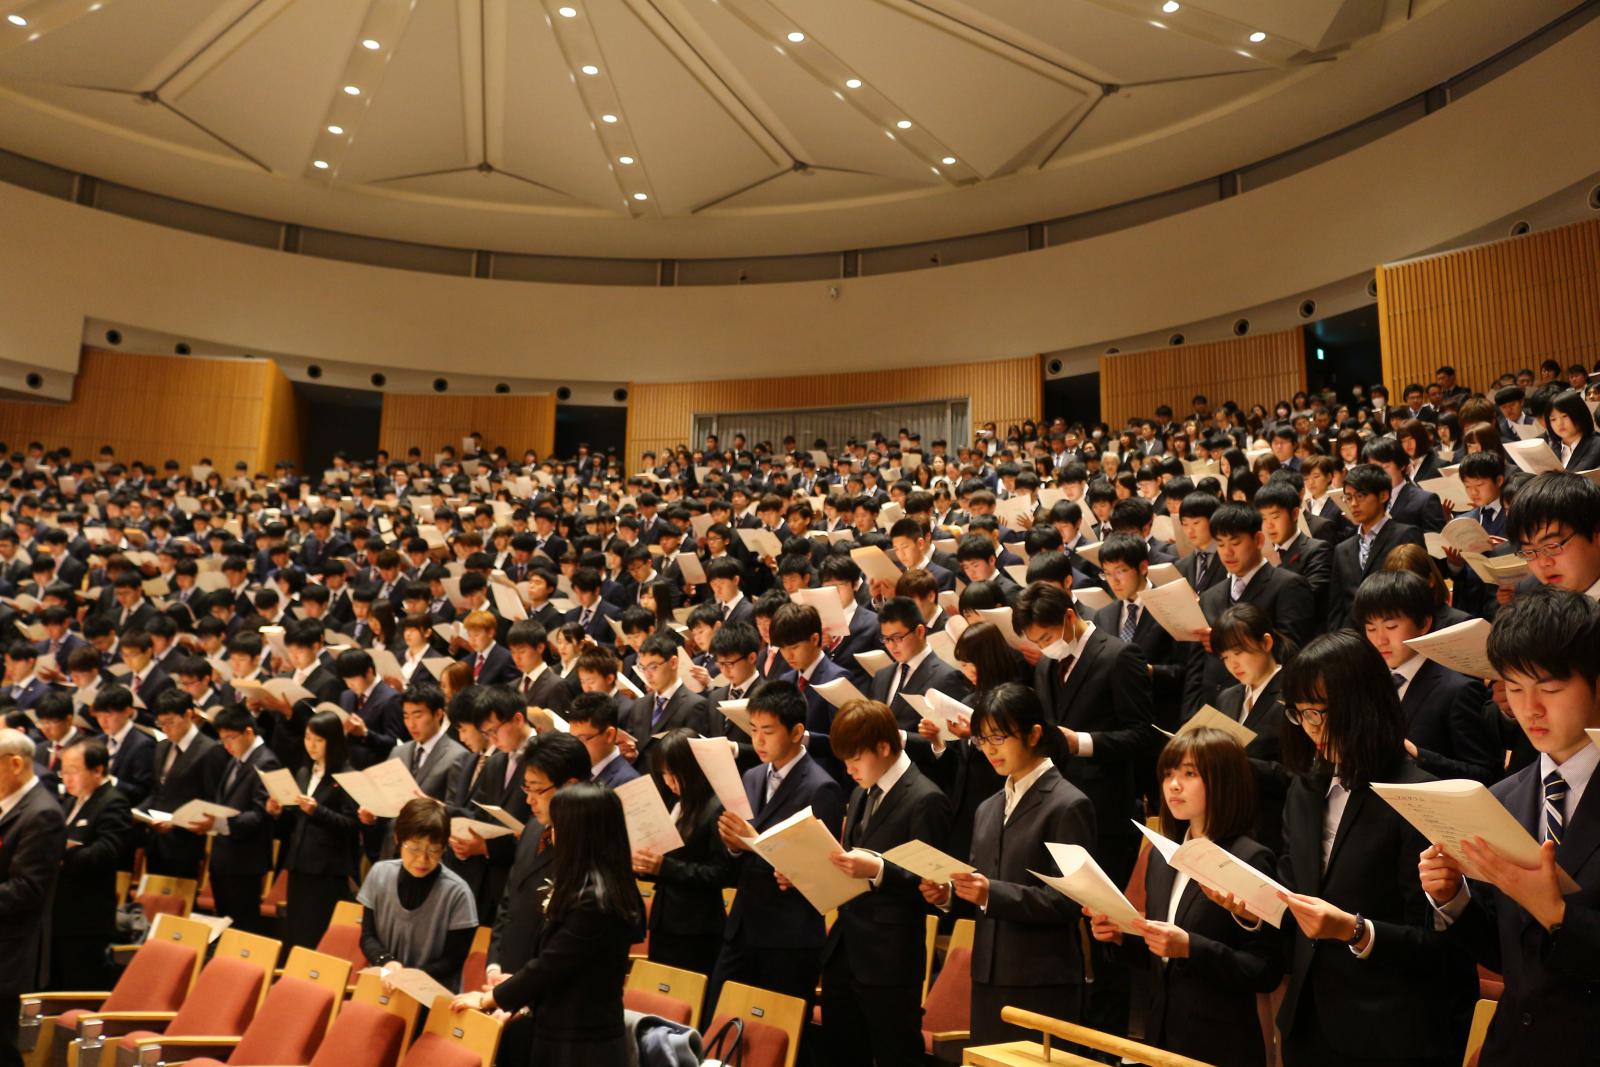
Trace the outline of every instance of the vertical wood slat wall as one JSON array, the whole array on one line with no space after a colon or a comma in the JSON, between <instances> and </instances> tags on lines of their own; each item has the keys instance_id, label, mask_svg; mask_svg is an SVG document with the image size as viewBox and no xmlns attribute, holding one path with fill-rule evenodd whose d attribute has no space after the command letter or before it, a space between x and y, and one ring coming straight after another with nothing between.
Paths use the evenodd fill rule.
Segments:
<instances>
[{"instance_id":1,"label":"vertical wood slat wall","mask_svg":"<svg viewBox=\"0 0 1600 1067\"><path fill-rule=\"evenodd\" d=\"M66 404L23 400L0 400L0 440L16 451L35 439L47 447L70 446L75 458L91 462L108 443L124 463L139 459L157 466L175 458L185 469L205 458L227 473L240 460L268 473L279 459L300 463L300 439L292 386L272 361L150 355L84 349L74 387L73 399Z\"/></svg>"},{"instance_id":2,"label":"vertical wood slat wall","mask_svg":"<svg viewBox=\"0 0 1600 1067\"><path fill-rule=\"evenodd\" d=\"M993 420L1003 433L1006 425L1042 415L1042 379L1038 355L1007 360L831 375L671 383L631 383L629 393L625 473L633 473L643 452L670 450L683 443L697 448L702 442L690 441L692 416L697 413L727 413L786 409L840 407L871 403L903 403L969 397L970 418L975 427ZM882 427L883 433L891 434L895 427Z\"/></svg>"},{"instance_id":3,"label":"vertical wood slat wall","mask_svg":"<svg viewBox=\"0 0 1600 1067\"><path fill-rule=\"evenodd\" d=\"M1115 428L1124 424L1130 417L1151 418L1157 406L1167 403L1180 420L1190 409L1191 398L1198 393L1207 396L1214 409L1229 399L1246 409L1258 403L1268 408L1307 387L1303 330L1298 326L1289 330L1210 343L1189 345L1100 357L1101 418Z\"/></svg>"},{"instance_id":4,"label":"vertical wood slat wall","mask_svg":"<svg viewBox=\"0 0 1600 1067\"><path fill-rule=\"evenodd\" d=\"M1484 391L1500 373L1526 367L1536 370L1545 359L1591 366L1600 358L1600 219L1569 226L1378 268L1378 302L1384 380L1396 398L1407 383L1430 383L1439 364L1455 366L1460 384Z\"/></svg>"},{"instance_id":5,"label":"vertical wood slat wall","mask_svg":"<svg viewBox=\"0 0 1600 1067\"><path fill-rule=\"evenodd\" d=\"M447 444L455 447L459 455L461 439L475 430L481 432L485 449L503 445L514 460L518 460L526 449L534 449L542 459L554 449L556 401L553 394L515 395L426 395L386 394L383 399L379 444L394 459L403 459L410 446L418 446L428 461Z\"/></svg>"}]
</instances>

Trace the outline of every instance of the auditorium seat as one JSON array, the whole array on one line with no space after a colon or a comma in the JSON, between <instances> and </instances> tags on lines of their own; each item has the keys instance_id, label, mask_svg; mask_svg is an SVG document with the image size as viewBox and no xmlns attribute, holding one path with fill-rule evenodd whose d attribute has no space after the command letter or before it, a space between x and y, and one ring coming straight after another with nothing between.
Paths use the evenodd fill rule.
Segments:
<instances>
[{"instance_id":1,"label":"auditorium seat","mask_svg":"<svg viewBox=\"0 0 1600 1067\"><path fill-rule=\"evenodd\" d=\"M196 883L192 880L160 875L145 875L135 891L134 899L148 918L158 914L169 914L186 918L196 905Z\"/></svg>"},{"instance_id":2,"label":"auditorium seat","mask_svg":"<svg viewBox=\"0 0 1600 1067\"><path fill-rule=\"evenodd\" d=\"M403 993L387 994L382 990L382 981L375 973L358 975L354 994L345 1005L308 1067L395 1067L408 1047L421 1011L421 1005Z\"/></svg>"},{"instance_id":3,"label":"auditorium seat","mask_svg":"<svg viewBox=\"0 0 1600 1067\"><path fill-rule=\"evenodd\" d=\"M1477 1067L1482 1047L1490 1024L1498 1006L1498 1000L1480 999L1475 1007L1463 1061L1463 1067Z\"/></svg>"},{"instance_id":4,"label":"auditorium seat","mask_svg":"<svg viewBox=\"0 0 1600 1067\"><path fill-rule=\"evenodd\" d=\"M501 1035L501 1023L492 1017L478 1011L451 1012L442 997L429 1012L424 1031L406 1053L400 1067L492 1067ZM327 1067L347 1067L341 1062Z\"/></svg>"},{"instance_id":5,"label":"auditorium seat","mask_svg":"<svg viewBox=\"0 0 1600 1067\"><path fill-rule=\"evenodd\" d=\"M707 976L700 973L647 960L634 960L625 983L625 990L637 990L655 993L689 1005L692 1010L688 1023L698 1029L708 981Z\"/></svg>"},{"instance_id":6,"label":"auditorium seat","mask_svg":"<svg viewBox=\"0 0 1600 1067\"><path fill-rule=\"evenodd\" d=\"M288 887L289 871L278 871L260 905L260 915L266 919L279 919L288 898Z\"/></svg>"},{"instance_id":7,"label":"auditorium seat","mask_svg":"<svg viewBox=\"0 0 1600 1067\"><path fill-rule=\"evenodd\" d=\"M623 991L623 1005L625 1009L644 1014L657 1016L685 1025L691 1025L692 1009L688 1003L658 992L646 989L631 987L625 987Z\"/></svg>"},{"instance_id":8,"label":"auditorium seat","mask_svg":"<svg viewBox=\"0 0 1600 1067\"><path fill-rule=\"evenodd\" d=\"M58 1067L66 1062L67 1045L77 1036L79 1019L88 1013L133 1011L176 1013L193 985L208 942L209 929L204 923L163 915L158 917L145 943L136 952L111 991L38 992L22 994L19 1046L24 1052L32 1051L27 1062Z\"/></svg>"},{"instance_id":9,"label":"auditorium seat","mask_svg":"<svg viewBox=\"0 0 1600 1067\"><path fill-rule=\"evenodd\" d=\"M486 972L489 946L492 935L492 927L480 926L476 932L468 954L463 964L460 988L464 991L474 991L482 989L487 979ZM359 942L356 949L359 953Z\"/></svg>"},{"instance_id":10,"label":"auditorium seat","mask_svg":"<svg viewBox=\"0 0 1600 1067\"><path fill-rule=\"evenodd\" d=\"M737 982L728 982L723 985L710 1025L703 1032L713 1036L729 1018L740 1018L744 1024L743 1067L794 1067L805 1017L805 1005L802 999L772 992Z\"/></svg>"},{"instance_id":11,"label":"auditorium seat","mask_svg":"<svg viewBox=\"0 0 1600 1067\"><path fill-rule=\"evenodd\" d=\"M264 969L258 961L229 950L235 946L219 945L217 953L204 967L192 993L166 1025L158 1029L151 1025L161 1020L150 1013L118 1013L108 1016L103 1013L89 1018L105 1018L105 1035L121 1034L115 1041L117 1065L137 1063L139 1048L177 1037L211 1035L238 1037L243 1035L263 1001L270 981L270 967ZM268 960L276 959L276 941L272 947Z\"/></svg>"},{"instance_id":12,"label":"auditorium seat","mask_svg":"<svg viewBox=\"0 0 1600 1067\"><path fill-rule=\"evenodd\" d=\"M937 944L939 916L929 915L925 919L925 956L922 992L922 998L925 1002L928 995L931 983Z\"/></svg>"},{"instance_id":13,"label":"auditorium seat","mask_svg":"<svg viewBox=\"0 0 1600 1067\"><path fill-rule=\"evenodd\" d=\"M299 947L292 949L282 976L275 984L242 1036L221 1035L165 1036L148 1044L158 1049L158 1061L170 1062L185 1060L196 1067L212 1067L224 1061L232 1067L308 1064L328 1032L342 1002L349 973L349 962ZM227 1057L223 1061L207 1054Z\"/></svg>"},{"instance_id":14,"label":"auditorium seat","mask_svg":"<svg viewBox=\"0 0 1600 1067\"><path fill-rule=\"evenodd\" d=\"M925 1052L937 1056L940 1044L947 1042L958 1045L965 1042L970 1033L971 947L958 947L950 950L924 1001L923 1010L923 1037Z\"/></svg>"}]
</instances>

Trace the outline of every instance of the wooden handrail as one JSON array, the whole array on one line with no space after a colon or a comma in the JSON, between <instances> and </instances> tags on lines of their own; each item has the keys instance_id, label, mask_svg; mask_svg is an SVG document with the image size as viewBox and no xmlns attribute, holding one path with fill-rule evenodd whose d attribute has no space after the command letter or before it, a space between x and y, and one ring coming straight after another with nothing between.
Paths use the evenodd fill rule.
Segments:
<instances>
[{"instance_id":1,"label":"wooden handrail","mask_svg":"<svg viewBox=\"0 0 1600 1067\"><path fill-rule=\"evenodd\" d=\"M1004 1007L1001 1014L1002 1021L1027 1029L1040 1031L1046 1062L1050 1059L1052 1037L1135 1061L1153 1067L1209 1067L1204 1062L1090 1028L1020 1008Z\"/></svg>"}]
</instances>

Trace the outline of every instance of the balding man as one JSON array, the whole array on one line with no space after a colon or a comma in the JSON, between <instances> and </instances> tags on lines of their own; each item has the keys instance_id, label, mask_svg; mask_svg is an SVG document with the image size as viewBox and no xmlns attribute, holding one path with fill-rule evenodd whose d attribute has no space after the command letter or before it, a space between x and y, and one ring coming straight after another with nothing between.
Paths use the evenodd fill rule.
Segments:
<instances>
[{"instance_id":1,"label":"balding man","mask_svg":"<svg viewBox=\"0 0 1600 1067\"><path fill-rule=\"evenodd\" d=\"M41 988L48 966L49 921L51 900L60 869L66 838L63 812L57 799L40 786L34 772L35 745L27 736L13 729L0 729L0 959L7 962L0 970L0 1067L21 1067L23 1061L17 1047L19 994Z\"/></svg>"}]
</instances>

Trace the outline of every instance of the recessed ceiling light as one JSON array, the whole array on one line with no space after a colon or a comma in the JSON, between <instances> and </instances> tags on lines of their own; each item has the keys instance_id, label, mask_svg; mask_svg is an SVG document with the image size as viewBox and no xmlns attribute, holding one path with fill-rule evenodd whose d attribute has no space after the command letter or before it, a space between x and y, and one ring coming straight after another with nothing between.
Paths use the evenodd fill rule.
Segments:
<instances>
[{"instance_id":1,"label":"recessed ceiling light","mask_svg":"<svg viewBox=\"0 0 1600 1067\"><path fill-rule=\"evenodd\" d=\"M624 165L633 165L635 162L635 157L624 155L618 158L618 162Z\"/></svg>"},{"instance_id":2,"label":"recessed ceiling light","mask_svg":"<svg viewBox=\"0 0 1600 1067\"><path fill-rule=\"evenodd\" d=\"M314 160L313 165L316 169L325 170L329 168L329 163L323 160Z\"/></svg>"},{"instance_id":3,"label":"recessed ceiling light","mask_svg":"<svg viewBox=\"0 0 1600 1067\"><path fill-rule=\"evenodd\" d=\"M902 119L896 122L897 128L904 130L912 128L912 123L910 120Z\"/></svg>"},{"instance_id":4,"label":"recessed ceiling light","mask_svg":"<svg viewBox=\"0 0 1600 1067\"><path fill-rule=\"evenodd\" d=\"M380 42L372 38L366 38L361 42L363 47L368 50L375 51L381 48Z\"/></svg>"},{"instance_id":5,"label":"recessed ceiling light","mask_svg":"<svg viewBox=\"0 0 1600 1067\"><path fill-rule=\"evenodd\" d=\"M335 135L342 135L344 131L343 127L335 124L331 124L326 127L328 133Z\"/></svg>"},{"instance_id":6,"label":"recessed ceiling light","mask_svg":"<svg viewBox=\"0 0 1600 1067\"><path fill-rule=\"evenodd\" d=\"M1249 35L1249 40L1253 43L1260 43L1266 40L1267 34L1261 31L1255 31Z\"/></svg>"},{"instance_id":7,"label":"recessed ceiling light","mask_svg":"<svg viewBox=\"0 0 1600 1067\"><path fill-rule=\"evenodd\" d=\"M957 162L957 158L953 156L944 156L941 161L944 165L949 166L955 165Z\"/></svg>"},{"instance_id":8,"label":"recessed ceiling light","mask_svg":"<svg viewBox=\"0 0 1600 1067\"><path fill-rule=\"evenodd\" d=\"M7 16L7 21L16 26L21 27L26 27L29 21L24 17L18 14L11 14Z\"/></svg>"},{"instance_id":9,"label":"recessed ceiling light","mask_svg":"<svg viewBox=\"0 0 1600 1067\"><path fill-rule=\"evenodd\" d=\"M358 86L352 85L346 85L343 89L344 93L351 96L357 96L361 95L361 90Z\"/></svg>"},{"instance_id":10,"label":"recessed ceiling light","mask_svg":"<svg viewBox=\"0 0 1600 1067\"><path fill-rule=\"evenodd\" d=\"M587 64L580 68L583 74L591 76L599 75L599 68L592 64Z\"/></svg>"},{"instance_id":11,"label":"recessed ceiling light","mask_svg":"<svg viewBox=\"0 0 1600 1067\"><path fill-rule=\"evenodd\" d=\"M1163 12L1169 14L1177 13L1181 8L1181 4L1174 0L1167 0L1162 7Z\"/></svg>"},{"instance_id":12,"label":"recessed ceiling light","mask_svg":"<svg viewBox=\"0 0 1600 1067\"><path fill-rule=\"evenodd\" d=\"M616 124L619 120L617 116L613 114L604 114L600 117L604 123L611 124Z\"/></svg>"},{"instance_id":13,"label":"recessed ceiling light","mask_svg":"<svg viewBox=\"0 0 1600 1067\"><path fill-rule=\"evenodd\" d=\"M804 42L806 38L804 33L799 31L791 31L786 36L787 40L796 44Z\"/></svg>"},{"instance_id":14,"label":"recessed ceiling light","mask_svg":"<svg viewBox=\"0 0 1600 1067\"><path fill-rule=\"evenodd\" d=\"M636 201L647 201L649 198L647 194L640 192L633 194L633 199Z\"/></svg>"},{"instance_id":15,"label":"recessed ceiling light","mask_svg":"<svg viewBox=\"0 0 1600 1067\"><path fill-rule=\"evenodd\" d=\"M578 13L574 7L568 6L564 6L558 9L558 13L565 18L575 18Z\"/></svg>"},{"instance_id":16,"label":"recessed ceiling light","mask_svg":"<svg viewBox=\"0 0 1600 1067\"><path fill-rule=\"evenodd\" d=\"M846 87L850 89L859 89L863 83L859 78L848 78L845 83Z\"/></svg>"}]
</instances>

